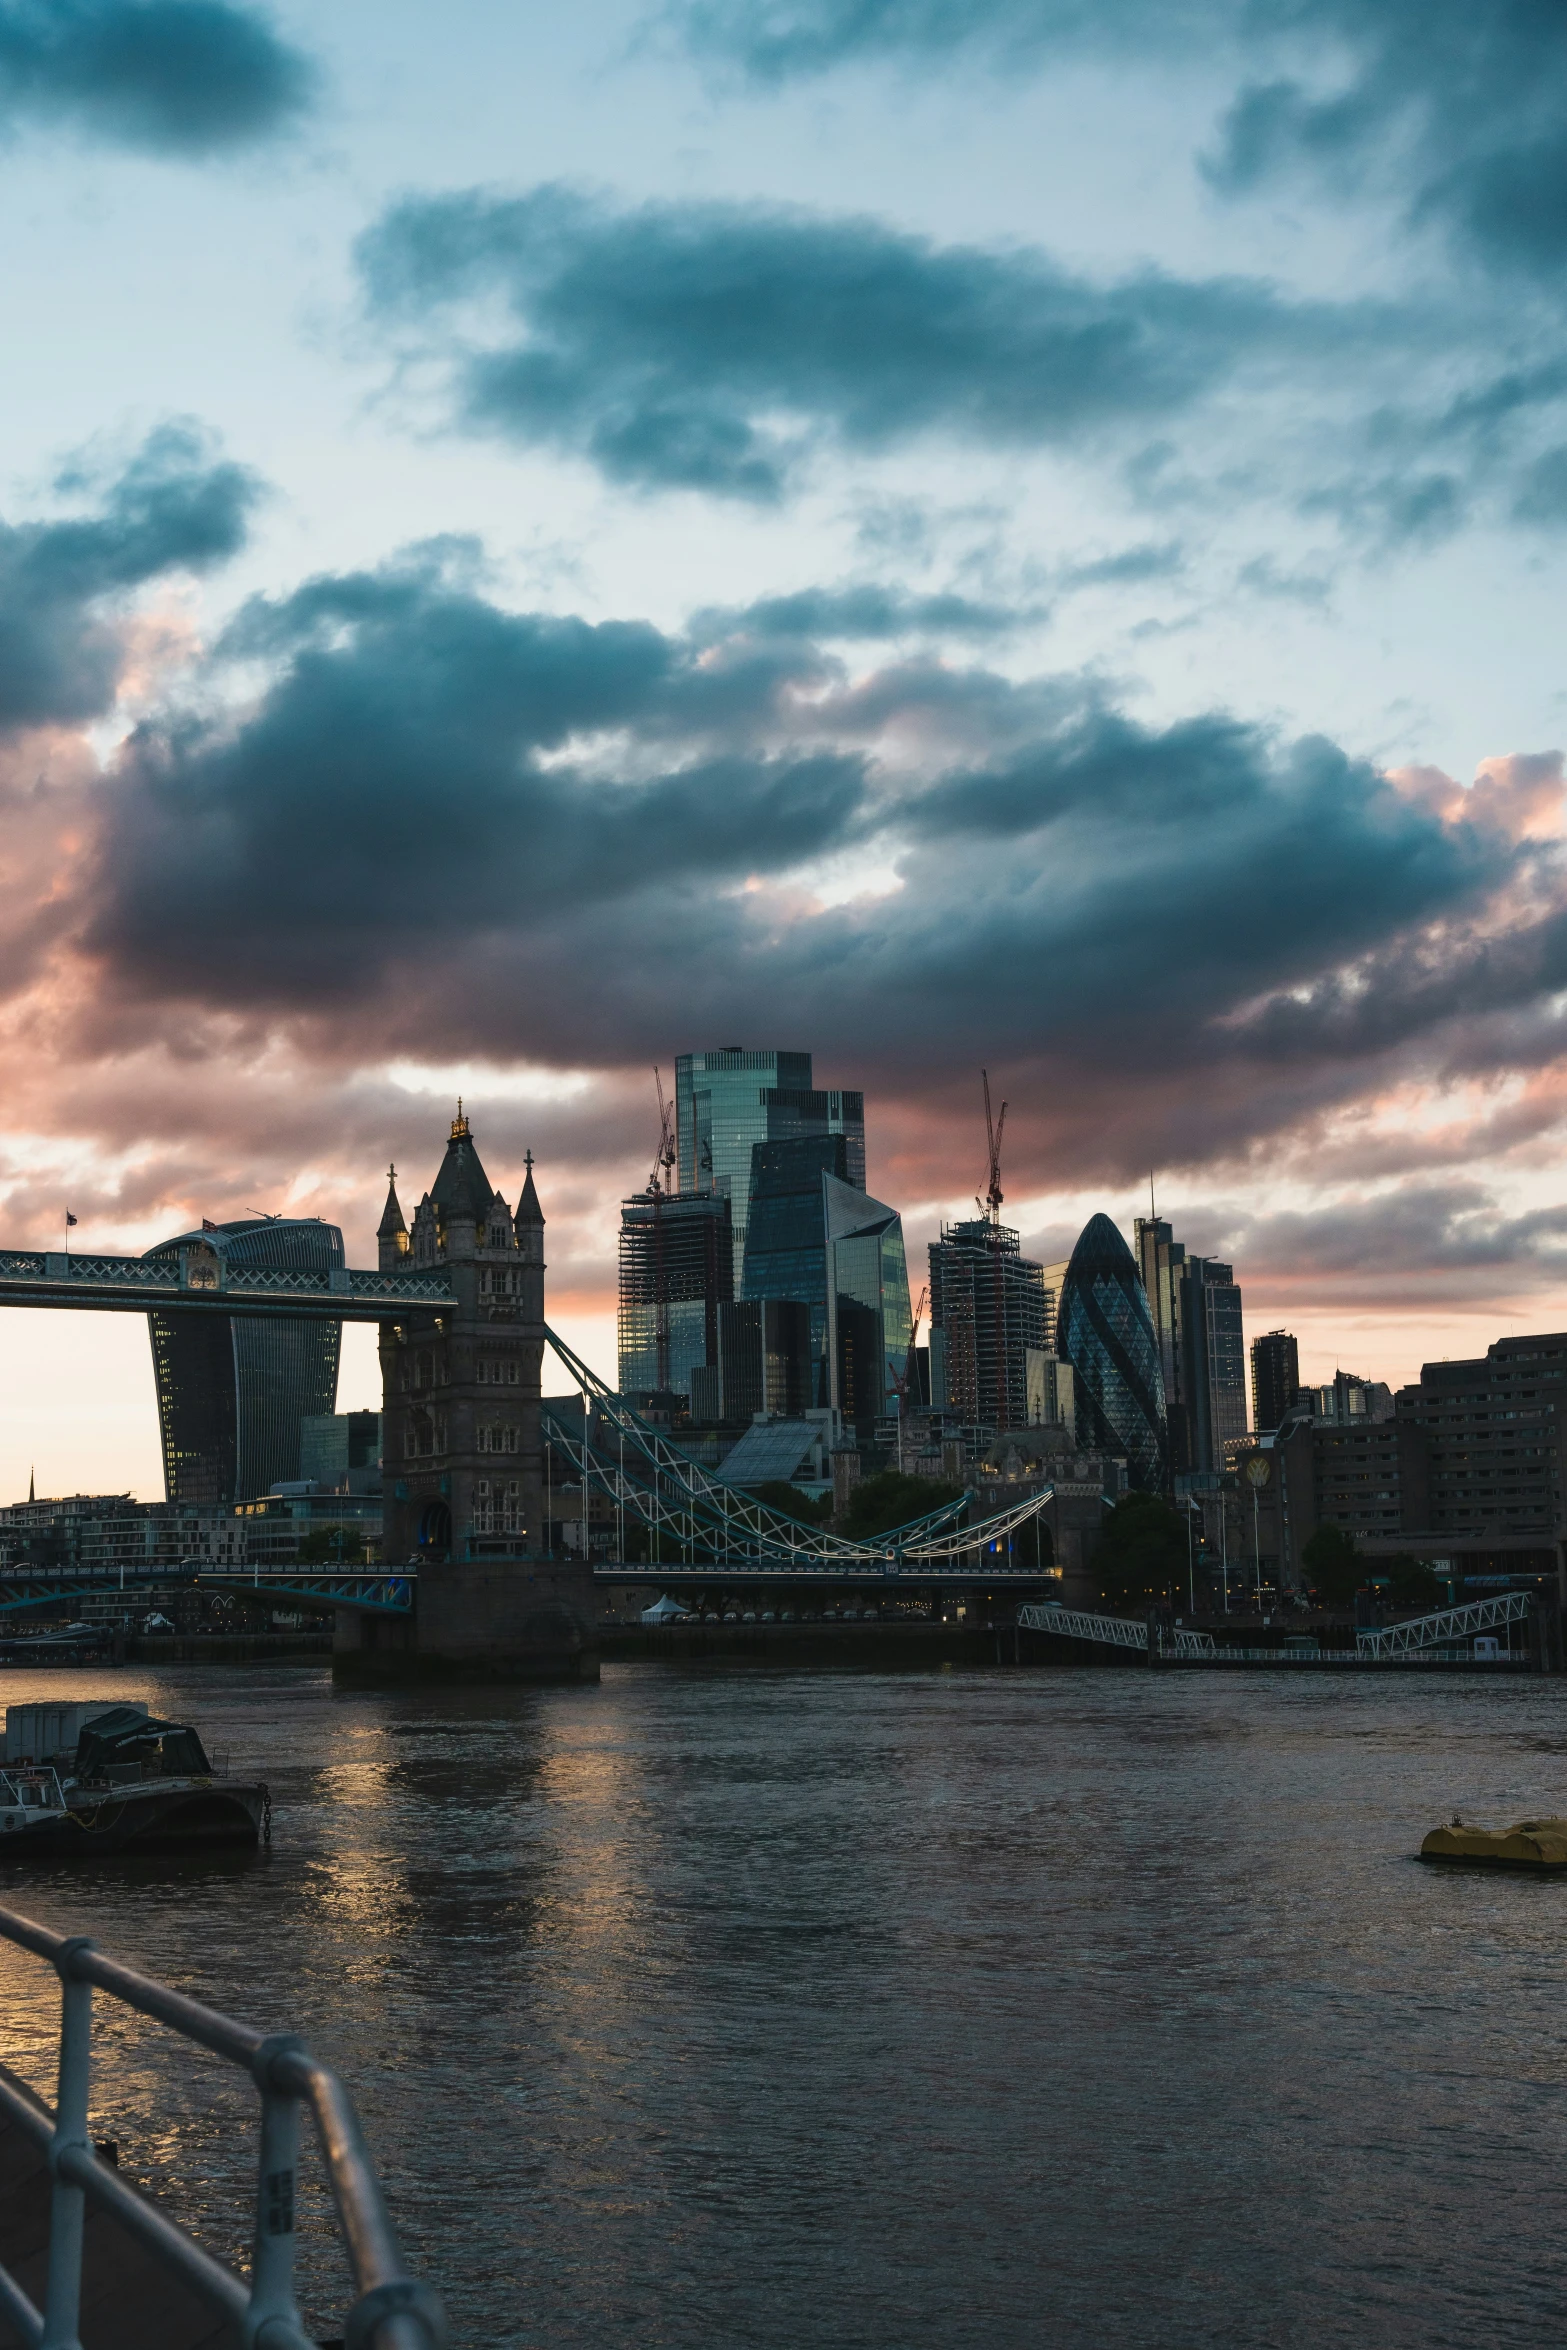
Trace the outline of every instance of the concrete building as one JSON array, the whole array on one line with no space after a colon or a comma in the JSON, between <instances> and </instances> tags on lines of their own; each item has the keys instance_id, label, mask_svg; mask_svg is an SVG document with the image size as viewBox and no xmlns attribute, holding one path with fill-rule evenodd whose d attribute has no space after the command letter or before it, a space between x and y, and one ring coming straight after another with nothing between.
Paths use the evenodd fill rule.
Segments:
<instances>
[{"instance_id":1,"label":"concrete building","mask_svg":"<svg viewBox=\"0 0 1567 2350\"><path fill-rule=\"evenodd\" d=\"M140 1503L122 1494L45 1498L0 1508L0 1570L28 1563L101 1576L119 1571L140 1576L196 1559L218 1568L246 1564L242 1531L231 1509L202 1510L175 1503Z\"/></svg>"},{"instance_id":2,"label":"concrete building","mask_svg":"<svg viewBox=\"0 0 1567 2350\"><path fill-rule=\"evenodd\" d=\"M1403 1480L1405 1536L1418 1536L1421 1556L1437 1552L1462 1561L1462 1573L1513 1571L1499 1562L1536 1554L1542 1571L1558 1562L1563 1531L1564 1448L1567 1436L1567 1333L1501 1339L1481 1358L1425 1364L1418 1383L1398 1391L1395 1408Z\"/></svg>"}]
</instances>

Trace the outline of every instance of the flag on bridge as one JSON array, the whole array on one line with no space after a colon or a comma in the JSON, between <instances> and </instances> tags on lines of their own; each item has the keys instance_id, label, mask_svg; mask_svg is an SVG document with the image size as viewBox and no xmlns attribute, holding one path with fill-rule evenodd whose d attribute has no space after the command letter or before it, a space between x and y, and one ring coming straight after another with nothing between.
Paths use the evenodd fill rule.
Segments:
<instances>
[{"instance_id":1,"label":"flag on bridge","mask_svg":"<svg viewBox=\"0 0 1567 2350\"><path fill-rule=\"evenodd\" d=\"M76 1226L78 1220L74 1214L67 1209L65 1215L65 1221L67 1229Z\"/></svg>"}]
</instances>

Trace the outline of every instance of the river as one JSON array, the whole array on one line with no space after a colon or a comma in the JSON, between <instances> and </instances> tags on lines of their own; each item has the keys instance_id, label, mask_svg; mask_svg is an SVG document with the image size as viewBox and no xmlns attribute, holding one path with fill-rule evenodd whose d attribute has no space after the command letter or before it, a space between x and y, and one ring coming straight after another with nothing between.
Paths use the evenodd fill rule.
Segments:
<instances>
[{"instance_id":1,"label":"river","mask_svg":"<svg viewBox=\"0 0 1567 2350\"><path fill-rule=\"evenodd\" d=\"M314 1668L0 1675L0 1700L125 1693L195 1723L274 1792L273 1846L239 1862L12 1868L0 1897L268 2028L296 2027L343 2071L360 2106L410 2259L441 2288L461 2345L667 2345L706 2350L950 2350L954 2347L1555 2344L1567 2294L1560 2207L1567 2142L1567 1883L1424 1869L1413 1858L1425 1829L1455 1811L1490 1822L1567 1809L1567 1685L1560 1681L1044 1670L889 1674L612 1665L597 1690L338 1694ZM119 2139L122 2165L232 2255L244 2245L253 2099L225 2069L103 2004L94 2129ZM48 2091L55 2005L46 1969L0 1945L0 2055ZM317 2190L306 2200L302 2270L315 2323L341 2313L337 2258Z\"/></svg>"}]
</instances>

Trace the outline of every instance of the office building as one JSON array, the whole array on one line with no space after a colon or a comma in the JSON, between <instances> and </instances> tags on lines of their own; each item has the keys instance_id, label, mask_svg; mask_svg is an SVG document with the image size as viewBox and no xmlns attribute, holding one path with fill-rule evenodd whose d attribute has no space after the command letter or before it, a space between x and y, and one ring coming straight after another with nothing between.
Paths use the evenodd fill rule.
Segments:
<instances>
[{"instance_id":1,"label":"office building","mask_svg":"<svg viewBox=\"0 0 1567 2350\"><path fill-rule=\"evenodd\" d=\"M337 1490L372 1494L380 1491L381 1455L381 1415L375 1411L307 1415L301 1423L299 1479L325 1492Z\"/></svg>"},{"instance_id":2,"label":"office building","mask_svg":"<svg viewBox=\"0 0 1567 2350\"><path fill-rule=\"evenodd\" d=\"M1074 1377L1071 1366L1046 1349L1030 1347L1025 1355L1027 1427L1058 1427L1075 1436L1075 1408Z\"/></svg>"},{"instance_id":3,"label":"office building","mask_svg":"<svg viewBox=\"0 0 1567 2350\"><path fill-rule=\"evenodd\" d=\"M967 1423L1005 1430L1029 1425L1029 1357L1049 1352L1050 1319L1043 1266L1021 1256L1018 1232L977 1218L941 1226L941 1238L929 1248L930 1331L932 1402ZM1042 1373L1035 1385L1043 1393Z\"/></svg>"},{"instance_id":4,"label":"office building","mask_svg":"<svg viewBox=\"0 0 1567 2350\"><path fill-rule=\"evenodd\" d=\"M267 1492L274 1483L300 1478L300 1424L306 1416L334 1411L340 1350L340 1325L328 1320L222 1316L207 1310L174 1307L149 1314L167 1499L204 1509ZM340 1230L317 1219L264 1218L205 1225L146 1251L149 1262L176 1256L181 1250L209 1253L214 1288L221 1265L326 1274L346 1264Z\"/></svg>"},{"instance_id":5,"label":"office building","mask_svg":"<svg viewBox=\"0 0 1567 2350\"><path fill-rule=\"evenodd\" d=\"M1166 1219L1151 1217L1135 1220L1136 1255L1158 1347L1164 1391L1170 1462L1175 1472L1220 1473L1225 1465L1225 1447L1246 1434L1248 1420L1241 1292L1234 1281L1232 1267L1217 1260L1191 1256Z\"/></svg>"},{"instance_id":6,"label":"office building","mask_svg":"<svg viewBox=\"0 0 1567 2350\"><path fill-rule=\"evenodd\" d=\"M1353 1426L1364 1423L1388 1421L1394 1417L1394 1399L1389 1385L1339 1371L1328 1385L1298 1389L1293 1410L1319 1423Z\"/></svg>"},{"instance_id":7,"label":"office building","mask_svg":"<svg viewBox=\"0 0 1567 2350\"><path fill-rule=\"evenodd\" d=\"M832 1408L860 1427L885 1413L893 1385L889 1364L902 1374L911 1331L901 1217L848 1179L848 1138L839 1132L757 1144L742 1287L746 1301L790 1299L809 1311L810 1408Z\"/></svg>"},{"instance_id":8,"label":"office building","mask_svg":"<svg viewBox=\"0 0 1567 2350\"><path fill-rule=\"evenodd\" d=\"M813 1381L810 1308L804 1303L787 1298L735 1300L721 1307L718 1322L718 1363L712 1412L704 1415L730 1423L752 1421L759 1415L795 1419L811 1408Z\"/></svg>"},{"instance_id":9,"label":"office building","mask_svg":"<svg viewBox=\"0 0 1567 2350\"><path fill-rule=\"evenodd\" d=\"M1226 1448L1247 1433L1246 1363L1242 1314L1242 1295L1231 1266L1216 1260L1187 1256L1180 1283L1180 1364L1186 1468L1198 1472L1221 1473L1225 1466Z\"/></svg>"},{"instance_id":10,"label":"office building","mask_svg":"<svg viewBox=\"0 0 1567 2350\"><path fill-rule=\"evenodd\" d=\"M1142 1277L1122 1234L1108 1217L1098 1213L1086 1225L1069 1262L1058 1303L1056 1321L1057 1353L1073 1369L1077 1441L1085 1450L1126 1460L1129 1483L1142 1490L1163 1491L1169 1482L1169 1449L1160 1348Z\"/></svg>"},{"instance_id":11,"label":"office building","mask_svg":"<svg viewBox=\"0 0 1567 2350\"><path fill-rule=\"evenodd\" d=\"M1252 1427L1259 1434L1276 1432L1294 1405L1300 1384L1297 1340L1293 1334L1280 1330L1260 1335L1251 1345Z\"/></svg>"},{"instance_id":12,"label":"office building","mask_svg":"<svg viewBox=\"0 0 1567 2350\"><path fill-rule=\"evenodd\" d=\"M652 1189L623 1202L621 1213L618 1316L619 1383L622 1394L671 1393L692 1399L694 1371L718 1365L719 1312L733 1299L734 1265L729 1197L718 1192L673 1195Z\"/></svg>"},{"instance_id":13,"label":"office building","mask_svg":"<svg viewBox=\"0 0 1567 2350\"><path fill-rule=\"evenodd\" d=\"M679 1194L715 1192L730 1201L735 1293L742 1285L755 1149L758 1145L826 1135L842 1136L844 1144L840 1179L863 1191L866 1179L863 1093L814 1088L811 1054L731 1048L681 1055L676 1060L676 1137Z\"/></svg>"}]
</instances>

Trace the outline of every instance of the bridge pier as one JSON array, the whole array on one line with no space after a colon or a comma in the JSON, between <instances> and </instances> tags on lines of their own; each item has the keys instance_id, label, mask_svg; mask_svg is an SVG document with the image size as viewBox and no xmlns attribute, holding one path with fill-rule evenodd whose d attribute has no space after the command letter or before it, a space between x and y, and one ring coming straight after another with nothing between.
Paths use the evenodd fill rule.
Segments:
<instances>
[{"instance_id":1,"label":"bridge pier","mask_svg":"<svg viewBox=\"0 0 1567 2350\"><path fill-rule=\"evenodd\" d=\"M350 1683L470 1680L595 1684L601 1674L591 1575L582 1568L547 1559L487 1558L432 1564L422 1567L411 1621L338 1610L333 1649L333 1678Z\"/></svg>"}]
</instances>

